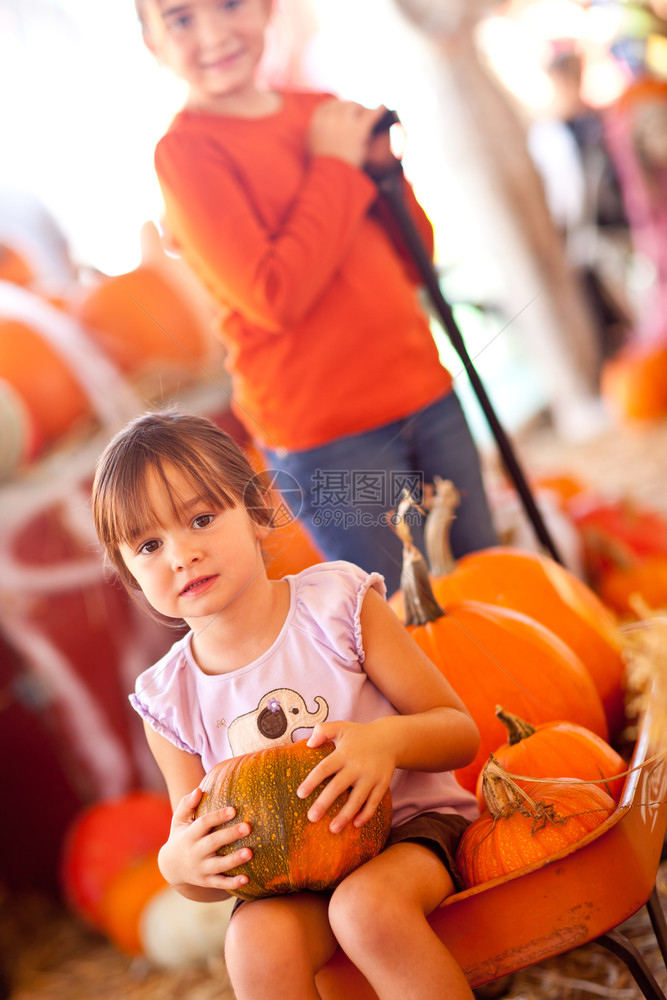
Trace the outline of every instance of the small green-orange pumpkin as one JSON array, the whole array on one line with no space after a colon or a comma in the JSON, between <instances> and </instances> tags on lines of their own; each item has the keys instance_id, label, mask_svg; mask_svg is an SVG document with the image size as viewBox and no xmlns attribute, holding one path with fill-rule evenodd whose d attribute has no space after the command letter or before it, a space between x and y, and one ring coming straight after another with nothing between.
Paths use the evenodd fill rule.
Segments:
<instances>
[{"instance_id":1,"label":"small green-orange pumpkin","mask_svg":"<svg viewBox=\"0 0 667 1000\"><path fill-rule=\"evenodd\" d=\"M308 810L321 791L321 786L306 799L297 798L296 790L310 771L335 748L331 741L316 748L309 748L305 739L287 746L272 747L222 761L208 772L201 785L204 794L196 810L196 816L232 805L237 810L233 823L244 821L251 826L251 834L218 851L223 855L246 846L251 848L253 856L238 869L248 876L248 882L233 893L247 900L305 890L319 891L335 886L353 870L380 852L390 832L392 812L390 791L386 793L372 818L360 829L349 823L340 833L330 833L329 824L348 796L339 796L322 818L313 824L307 817Z\"/></svg>"},{"instance_id":2,"label":"small green-orange pumpkin","mask_svg":"<svg viewBox=\"0 0 667 1000\"><path fill-rule=\"evenodd\" d=\"M465 829L457 847L456 862L464 884L468 887L490 881L535 864L580 841L601 824L615 811L616 803L600 786L578 781L542 782L535 785L529 796L516 786L505 770L491 757L485 766L484 793L487 809Z\"/></svg>"}]
</instances>

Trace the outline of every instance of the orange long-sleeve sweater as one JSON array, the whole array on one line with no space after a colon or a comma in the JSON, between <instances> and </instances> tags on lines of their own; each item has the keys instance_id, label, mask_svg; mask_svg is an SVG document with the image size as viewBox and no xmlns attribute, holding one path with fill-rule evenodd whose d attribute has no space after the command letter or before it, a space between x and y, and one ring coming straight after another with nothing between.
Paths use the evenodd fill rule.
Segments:
<instances>
[{"instance_id":1,"label":"orange long-sleeve sweater","mask_svg":"<svg viewBox=\"0 0 667 1000\"><path fill-rule=\"evenodd\" d=\"M221 331L233 380L234 410L255 438L270 448L303 449L324 444L340 436L362 432L410 414L449 390L452 378L442 366L425 317L418 304L410 268L397 251L389 231L392 226L374 184L365 173L333 157L308 157L305 138L314 106L328 94L284 93L281 111L269 117L250 119L181 111L156 147L155 164L164 197L168 227L182 254L225 311ZM432 240L430 226L406 182L406 198L425 240Z\"/></svg>"}]
</instances>

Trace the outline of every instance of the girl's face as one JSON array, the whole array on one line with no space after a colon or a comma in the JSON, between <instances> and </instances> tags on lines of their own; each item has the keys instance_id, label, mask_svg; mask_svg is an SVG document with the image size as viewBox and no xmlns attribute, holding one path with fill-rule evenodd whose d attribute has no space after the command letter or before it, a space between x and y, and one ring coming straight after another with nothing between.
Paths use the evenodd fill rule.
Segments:
<instances>
[{"instance_id":1,"label":"girl's face","mask_svg":"<svg viewBox=\"0 0 667 1000\"><path fill-rule=\"evenodd\" d=\"M232 101L238 101L255 93L255 72L263 53L265 31L270 17L271 0L149 0L146 12L144 36L146 43L158 60L188 84L190 91L190 103L207 107L218 106L222 109Z\"/></svg>"},{"instance_id":2,"label":"girl's face","mask_svg":"<svg viewBox=\"0 0 667 1000\"><path fill-rule=\"evenodd\" d=\"M195 487L173 467L166 470L170 491L152 469L148 473L146 487L153 518L147 530L135 539L119 546L125 564L153 608L165 616L184 620L192 627L195 620L201 628L202 619L211 619L235 606L239 599L251 597L253 584L257 585L266 577L258 539L266 536L267 529L254 523L242 505L227 509L212 506L209 500L198 495Z\"/></svg>"}]
</instances>

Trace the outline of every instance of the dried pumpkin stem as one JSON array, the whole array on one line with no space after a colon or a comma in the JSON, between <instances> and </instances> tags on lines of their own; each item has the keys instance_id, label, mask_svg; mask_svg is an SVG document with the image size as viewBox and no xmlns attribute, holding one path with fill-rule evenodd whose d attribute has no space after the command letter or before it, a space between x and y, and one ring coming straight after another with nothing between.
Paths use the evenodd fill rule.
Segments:
<instances>
[{"instance_id":1,"label":"dried pumpkin stem","mask_svg":"<svg viewBox=\"0 0 667 1000\"><path fill-rule=\"evenodd\" d=\"M424 541L427 560L431 574L437 577L450 574L455 568L456 562L451 551L450 540L451 525L456 516L455 512L460 503L460 495L451 481L435 476L434 483L435 489L431 502L424 529Z\"/></svg>"},{"instance_id":2,"label":"dried pumpkin stem","mask_svg":"<svg viewBox=\"0 0 667 1000\"><path fill-rule=\"evenodd\" d=\"M495 822L499 818L507 818L518 812L531 821L531 836L548 824L563 825L575 814L563 815L558 813L555 804L540 801L534 802L526 792L517 784L506 770L491 755L483 770L483 795L489 811Z\"/></svg>"},{"instance_id":3,"label":"dried pumpkin stem","mask_svg":"<svg viewBox=\"0 0 667 1000\"><path fill-rule=\"evenodd\" d=\"M512 746L527 738L535 733L535 729L530 723L505 709L501 706L497 705L495 709L495 713L498 718L503 724L508 734L508 743Z\"/></svg>"},{"instance_id":4,"label":"dried pumpkin stem","mask_svg":"<svg viewBox=\"0 0 667 1000\"><path fill-rule=\"evenodd\" d=\"M423 625L443 617L445 613L433 594L426 563L422 555L413 543L408 544L404 543L402 568L400 583L404 604L405 625Z\"/></svg>"},{"instance_id":5,"label":"dried pumpkin stem","mask_svg":"<svg viewBox=\"0 0 667 1000\"><path fill-rule=\"evenodd\" d=\"M406 625L424 625L443 617L445 612L434 596L425 559L413 542L409 527L405 519L405 515L412 505L407 497L402 500L390 522L394 531L403 543L403 553L400 583L404 606L404 619Z\"/></svg>"},{"instance_id":6,"label":"dried pumpkin stem","mask_svg":"<svg viewBox=\"0 0 667 1000\"><path fill-rule=\"evenodd\" d=\"M510 776L504 767L491 754L483 770L482 788L484 799L491 815L496 819L502 816L508 816L523 808L526 801L534 812L538 812L538 808L536 804L530 797Z\"/></svg>"}]
</instances>

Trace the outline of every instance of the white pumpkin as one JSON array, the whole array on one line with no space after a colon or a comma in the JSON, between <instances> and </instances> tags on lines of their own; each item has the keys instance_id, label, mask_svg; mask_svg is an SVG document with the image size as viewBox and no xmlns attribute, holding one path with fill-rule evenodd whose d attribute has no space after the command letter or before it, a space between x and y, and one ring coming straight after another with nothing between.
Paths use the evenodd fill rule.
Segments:
<instances>
[{"instance_id":1,"label":"white pumpkin","mask_svg":"<svg viewBox=\"0 0 667 1000\"><path fill-rule=\"evenodd\" d=\"M167 887L154 895L143 909L139 923L139 933L145 957L156 965L166 969L176 969L222 956L225 936L236 898L210 903L193 901L183 896L171 887Z\"/></svg>"}]
</instances>

